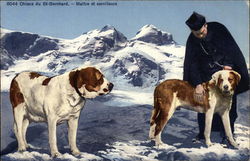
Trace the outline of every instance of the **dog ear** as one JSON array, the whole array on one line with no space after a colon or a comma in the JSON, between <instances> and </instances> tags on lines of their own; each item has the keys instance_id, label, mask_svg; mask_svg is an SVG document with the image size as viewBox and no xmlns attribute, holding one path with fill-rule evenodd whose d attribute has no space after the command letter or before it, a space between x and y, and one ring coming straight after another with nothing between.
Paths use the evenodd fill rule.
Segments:
<instances>
[{"instance_id":1,"label":"dog ear","mask_svg":"<svg viewBox=\"0 0 250 161\"><path fill-rule=\"evenodd\" d=\"M237 72L232 70L232 71L229 72L232 74L233 74L236 81L236 85L237 84L239 83L241 79L241 75Z\"/></svg>"},{"instance_id":2,"label":"dog ear","mask_svg":"<svg viewBox=\"0 0 250 161\"><path fill-rule=\"evenodd\" d=\"M212 75L212 79L211 80L214 85L216 85L217 84L221 73L220 72L219 70L218 72L217 72Z\"/></svg>"},{"instance_id":3,"label":"dog ear","mask_svg":"<svg viewBox=\"0 0 250 161\"><path fill-rule=\"evenodd\" d=\"M211 79L208 84L206 89L210 89L215 87L216 83L216 81L215 81L212 79Z\"/></svg>"}]
</instances>

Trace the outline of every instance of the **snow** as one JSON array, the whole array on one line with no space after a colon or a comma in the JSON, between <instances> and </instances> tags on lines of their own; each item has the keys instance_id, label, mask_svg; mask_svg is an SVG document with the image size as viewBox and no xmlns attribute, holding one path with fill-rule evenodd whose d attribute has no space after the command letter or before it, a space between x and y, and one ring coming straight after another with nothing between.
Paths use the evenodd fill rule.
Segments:
<instances>
[{"instance_id":1,"label":"snow","mask_svg":"<svg viewBox=\"0 0 250 161\"><path fill-rule=\"evenodd\" d=\"M159 29L157 29L154 25L150 24L151 25L146 25L141 28L138 33L133 39L132 37L132 40L137 39L138 39L145 36L146 35L153 33L153 34L157 32L155 31L159 31ZM165 32L161 32L163 33L170 34L166 32Z\"/></svg>"},{"instance_id":2,"label":"snow","mask_svg":"<svg viewBox=\"0 0 250 161\"><path fill-rule=\"evenodd\" d=\"M1 32L1 36L0 34L1 38L5 36L4 35L8 33L13 32L12 30L4 29L5 28L0 28Z\"/></svg>"},{"instance_id":3,"label":"snow","mask_svg":"<svg viewBox=\"0 0 250 161\"><path fill-rule=\"evenodd\" d=\"M10 154L9 154L7 158L12 161L22 160L26 161L27 160L38 160L49 161L54 160L49 156L51 155L39 153L40 152L34 152L36 151L30 152L27 151L22 153L17 152ZM67 161L71 160L72 161L81 161L98 160L102 160L102 158L98 157L98 156L87 153L83 153L82 152L81 157L78 158L71 155L67 153L66 153L56 159L58 160ZM5 159L4 157L3 159Z\"/></svg>"},{"instance_id":4,"label":"snow","mask_svg":"<svg viewBox=\"0 0 250 161\"><path fill-rule=\"evenodd\" d=\"M146 53L149 58L150 56L152 60L153 59L155 61L160 63L164 61L168 60L168 57L162 53L160 53L158 47L156 45L142 42L137 41L140 43L135 43L135 46L134 44L133 48L138 50L144 53Z\"/></svg>"},{"instance_id":5,"label":"snow","mask_svg":"<svg viewBox=\"0 0 250 161\"><path fill-rule=\"evenodd\" d=\"M111 94L115 96L112 98L112 102L105 102L105 105L117 106L121 107L134 105L137 104L146 104L153 105L153 97L152 92L153 90L149 92L143 92L141 91L143 90L134 88L134 90L133 91L119 90L113 90ZM139 91L141 92L136 92Z\"/></svg>"},{"instance_id":6,"label":"snow","mask_svg":"<svg viewBox=\"0 0 250 161\"><path fill-rule=\"evenodd\" d=\"M123 143L119 142L114 144L111 149L106 150L106 151L102 151L100 152L104 154L102 156L111 160L118 159L118 160L121 158L126 160L130 160L131 158L134 160L157 160L155 161L161 160L163 159L159 159L164 156L164 160L194 160L196 161L205 159L210 160L222 160L228 158L228 159L233 158L238 155L236 151L234 150L228 149L230 150L225 150L220 144L216 144L208 148L200 147L202 148L179 148L179 149L173 146L170 146L166 144L159 148L157 147L149 147L150 143L149 141L139 142L135 140L136 141L131 141L127 143ZM227 156L226 158L225 154L226 152Z\"/></svg>"},{"instance_id":7,"label":"snow","mask_svg":"<svg viewBox=\"0 0 250 161\"><path fill-rule=\"evenodd\" d=\"M94 40L95 41L96 41L95 38L100 37L104 37L108 38L112 37L115 31L113 27L109 26L108 30L101 32L101 30L96 29L83 34L80 36L74 39L70 40L61 40L59 46L61 47L59 47L62 52L75 53L79 52L83 52L87 49L85 47L89 44L97 45L96 46L97 49L99 44L95 44Z\"/></svg>"},{"instance_id":8,"label":"snow","mask_svg":"<svg viewBox=\"0 0 250 161\"><path fill-rule=\"evenodd\" d=\"M62 54L58 51L54 51L54 50L43 53L37 56L31 57L27 60L21 59L16 60L15 63L16 65L12 66L7 70L1 70L1 81L2 85L1 90L6 92L9 88L11 80L18 73L25 71L31 71L42 72L49 76L53 75L57 75L58 72L63 71L68 71L81 65L81 66L86 64L91 65L98 67L102 70L106 70L110 71L110 69L117 59L121 60L134 53L137 53L150 60L157 63L164 68L168 70L168 72L165 78L175 78L182 79L182 69L183 59L174 57L168 57L164 54L164 50L160 50L155 49L157 45L147 44L137 44L133 47L127 47L118 51L114 52L110 52L105 55L110 55L110 59L111 60L107 61L103 58L101 63L99 60L84 61L80 58L81 54L78 55L74 54L71 57L70 54L66 55ZM123 75L113 79L120 85L118 86L122 89L126 88L127 84L124 80ZM139 71L139 67L134 64L126 64L125 66L128 70L129 73L132 73L134 71ZM66 47L60 52L71 51L72 53L76 50L76 46L74 49ZM168 52L176 52L174 47L170 46L171 50L169 48ZM57 66L53 69L50 68L50 64ZM112 73L108 74L112 78ZM145 82L146 80L149 78L145 78ZM179 47L177 50L180 51ZM35 68L33 67L35 63Z\"/></svg>"},{"instance_id":9,"label":"snow","mask_svg":"<svg viewBox=\"0 0 250 161\"><path fill-rule=\"evenodd\" d=\"M142 27L139 32L136 36L135 38L132 39L137 39L151 33L154 33L156 28L154 25L146 25Z\"/></svg>"}]
</instances>

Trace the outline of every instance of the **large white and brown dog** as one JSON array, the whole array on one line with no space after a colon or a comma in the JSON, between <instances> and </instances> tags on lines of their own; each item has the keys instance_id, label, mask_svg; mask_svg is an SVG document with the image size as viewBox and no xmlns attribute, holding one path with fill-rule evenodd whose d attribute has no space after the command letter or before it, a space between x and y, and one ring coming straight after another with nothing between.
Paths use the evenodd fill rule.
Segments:
<instances>
[{"instance_id":1,"label":"large white and brown dog","mask_svg":"<svg viewBox=\"0 0 250 161\"><path fill-rule=\"evenodd\" d=\"M99 70L93 67L87 67L85 68L81 68L53 77L47 77L35 72L24 72L19 74L12 80L10 88L10 100L13 108L14 118L14 130L18 143L18 151L25 151L28 146L26 139L26 131L30 122L48 122L49 140L50 150L53 157L60 155L57 147L56 130L56 125L66 120L68 124L68 138L71 151L73 155L80 155L80 152L76 144L76 139L78 124L80 113L85 103L85 98L93 98L100 95L107 94L113 89L113 84L109 82Z\"/></svg>"},{"instance_id":2,"label":"large white and brown dog","mask_svg":"<svg viewBox=\"0 0 250 161\"><path fill-rule=\"evenodd\" d=\"M230 107L231 109L232 98L235 89L240 80L241 76L236 72L232 70L222 70L213 74L211 80L203 84L204 90L205 88L205 93L203 97L203 101L199 102L194 99L195 88L192 87L188 82L180 80L167 80L158 85L155 89L154 94L154 109L153 109L150 121L150 130L149 135L150 139L155 139L155 144L158 146L162 144L161 137L161 133L164 127L172 116L175 111L177 107L182 106L181 107L196 111L196 112L205 113L206 118L205 121L205 129L204 133L206 145L208 146L212 145L210 138L211 128L212 121L214 113L218 113L221 116L226 134L231 145L237 148L237 144L233 138L230 125L229 115Z\"/></svg>"}]
</instances>

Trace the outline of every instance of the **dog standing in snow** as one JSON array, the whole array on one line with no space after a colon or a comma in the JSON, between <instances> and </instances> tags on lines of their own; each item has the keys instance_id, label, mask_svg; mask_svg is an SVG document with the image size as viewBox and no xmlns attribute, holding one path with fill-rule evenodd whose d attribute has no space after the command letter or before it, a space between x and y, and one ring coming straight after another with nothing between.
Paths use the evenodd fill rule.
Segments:
<instances>
[{"instance_id":1,"label":"dog standing in snow","mask_svg":"<svg viewBox=\"0 0 250 161\"><path fill-rule=\"evenodd\" d=\"M57 124L67 120L68 124L68 138L71 151L73 155L80 155L80 152L76 144L76 139L78 124L80 113L85 103L85 98L93 98L97 96L110 93L114 85L108 81L100 71L93 67L88 67L86 68L82 68L68 72L64 74L53 77L47 77L34 72L24 72L19 74L12 80L10 88L10 100L13 108L14 120L14 130L18 143L18 151L25 151L28 146L26 139L26 131L30 122L47 122L49 134L49 143L52 157L60 156L57 146L56 129Z\"/></svg>"},{"instance_id":2,"label":"dog standing in snow","mask_svg":"<svg viewBox=\"0 0 250 161\"><path fill-rule=\"evenodd\" d=\"M229 115L230 107L231 109L232 97L238 83L239 83L241 76L236 72L232 70L222 70L213 74L212 79L208 82L202 84L205 90L205 93L202 101L198 101L194 99L195 90L188 82L180 80L167 80L158 85L155 89L154 94L154 109L153 109L150 121L150 128L149 135L150 139L155 139L155 143L158 147L162 143L161 138L161 133L164 127L172 116L176 109L179 106L202 113L205 113L206 117L205 122L205 129L204 133L206 145L208 146L212 145L210 138L211 128L212 121L214 113L218 113L221 116L226 134L231 145L237 147L238 145L233 138L230 125Z\"/></svg>"}]
</instances>

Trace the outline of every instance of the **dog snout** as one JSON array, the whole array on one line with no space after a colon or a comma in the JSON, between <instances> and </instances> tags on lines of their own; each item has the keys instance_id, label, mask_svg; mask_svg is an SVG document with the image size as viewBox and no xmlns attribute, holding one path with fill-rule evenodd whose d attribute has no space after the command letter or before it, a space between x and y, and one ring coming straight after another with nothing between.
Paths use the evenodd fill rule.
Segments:
<instances>
[{"instance_id":1,"label":"dog snout","mask_svg":"<svg viewBox=\"0 0 250 161\"><path fill-rule=\"evenodd\" d=\"M228 85L224 85L224 88L223 86L224 90L228 90L229 86Z\"/></svg>"},{"instance_id":2,"label":"dog snout","mask_svg":"<svg viewBox=\"0 0 250 161\"><path fill-rule=\"evenodd\" d=\"M109 83L108 88L110 92L113 88L114 86L114 84L113 83Z\"/></svg>"}]
</instances>

